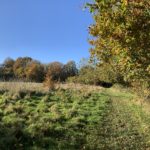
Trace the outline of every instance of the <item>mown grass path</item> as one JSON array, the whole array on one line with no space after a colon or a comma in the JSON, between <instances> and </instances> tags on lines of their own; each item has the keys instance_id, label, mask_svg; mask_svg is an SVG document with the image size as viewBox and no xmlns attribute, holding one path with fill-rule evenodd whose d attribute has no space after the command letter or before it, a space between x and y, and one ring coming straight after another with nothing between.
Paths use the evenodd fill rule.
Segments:
<instances>
[{"instance_id":1,"label":"mown grass path","mask_svg":"<svg viewBox=\"0 0 150 150\"><path fill-rule=\"evenodd\" d=\"M101 148L99 146L99 149L110 150L149 150L150 148L150 116L146 115L145 113L140 106L135 105L131 100L132 96L129 95L124 93L113 93L109 93L110 99L111 97L111 101L109 104L109 108L103 120L102 127L100 130L101 138L103 138L103 144Z\"/></svg>"}]
</instances>

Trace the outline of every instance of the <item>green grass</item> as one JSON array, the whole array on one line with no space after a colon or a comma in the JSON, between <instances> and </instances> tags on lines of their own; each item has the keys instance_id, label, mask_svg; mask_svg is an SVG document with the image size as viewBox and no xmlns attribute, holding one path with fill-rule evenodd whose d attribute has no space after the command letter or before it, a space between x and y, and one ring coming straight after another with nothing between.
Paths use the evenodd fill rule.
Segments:
<instances>
[{"instance_id":1,"label":"green grass","mask_svg":"<svg viewBox=\"0 0 150 150\"><path fill-rule=\"evenodd\" d=\"M95 136L96 132L95 130L96 126L100 126L109 100L108 96L104 96L100 94L96 93L90 93L86 94L79 91L63 90L59 90L46 95L38 96L34 95L26 99L26 97L22 99L11 99L11 97L7 96L8 94L1 96L0 101L0 138L0 146L3 150L12 149L28 149L26 150L35 149L40 149L38 150L47 149L55 149L53 150L62 149L69 149L67 150L76 149L83 149L87 148L91 149L89 143L90 141L92 144L92 141Z\"/></svg>"},{"instance_id":2,"label":"green grass","mask_svg":"<svg viewBox=\"0 0 150 150\"><path fill-rule=\"evenodd\" d=\"M5 150L70 150L130 150L145 150L150 148L150 117L143 111L141 107L134 104L132 100L135 97L131 94L126 92L114 91L113 89L107 90L102 90L99 92L87 92L80 90L71 90L57 90L47 94L35 95L25 95L21 97L17 94L4 93L0 95L0 149Z\"/></svg>"},{"instance_id":3,"label":"green grass","mask_svg":"<svg viewBox=\"0 0 150 150\"><path fill-rule=\"evenodd\" d=\"M103 125L104 135L104 145L103 149L110 149L120 150L122 149L127 150L131 149L132 150L149 150L150 148L150 116L144 112L143 108L142 107L137 105L132 101L135 96L130 93L114 91L115 90L109 89L111 90L105 91L105 95L107 93L110 97L111 95L112 102L111 100L111 105L109 105L109 112L103 121Z\"/></svg>"}]
</instances>

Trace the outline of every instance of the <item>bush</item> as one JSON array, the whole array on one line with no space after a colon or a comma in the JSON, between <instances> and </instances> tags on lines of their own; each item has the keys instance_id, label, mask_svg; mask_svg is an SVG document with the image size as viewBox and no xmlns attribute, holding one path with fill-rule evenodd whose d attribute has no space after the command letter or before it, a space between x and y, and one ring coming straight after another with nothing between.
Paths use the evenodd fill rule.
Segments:
<instances>
[{"instance_id":1,"label":"bush","mask_svg":"<svg viewBox=\"0 0 150 150\"><path fill-rule=\"evenodd\" d=\"M54 81L53 81L51 76L47 75L44 82L44 87L48 88L48 91L54 90L55 89L55 85Z\"/></svg>"},{"instance_id":2,"label":"bush","mask_svg":"<svg viewBox=\"0 0 150 150\"><path fill-rule=\"evenodd\" d=\"M112 85L115 81L115 77L111 70L109 70L105 68L101 67L103 68L100 69L96 67L88 66L83 66L80 70L78 76L68 78L68 82L78 83L92 85L97 85L105 87L111 87Z\"/></svg>"}]
</instances>

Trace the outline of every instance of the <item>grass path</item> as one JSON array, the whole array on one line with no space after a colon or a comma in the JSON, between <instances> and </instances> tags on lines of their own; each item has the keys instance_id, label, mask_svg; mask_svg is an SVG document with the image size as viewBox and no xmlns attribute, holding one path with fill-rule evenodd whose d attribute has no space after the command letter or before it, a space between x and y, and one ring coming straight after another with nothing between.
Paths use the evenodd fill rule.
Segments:
<instances>
[{"instance_id":1,"label":"grass path","mask_svg":"<svg viewBox=\"0 0 150 150\"><path fill-rule=\"evenodd\" d=\"M111 93L110 98L111 96L111 103L109 104L109 108L105 117L102 124L103 128L101 128L100 133L102 135L103 139L103 149L101 146L101 149L108 150L148 150L150 149L150 116L146 115L145 113L140 106L135 105L130 99L130 95L123 93L125 94L117 93L119 94Z\"/></svg>"}]
</instances>

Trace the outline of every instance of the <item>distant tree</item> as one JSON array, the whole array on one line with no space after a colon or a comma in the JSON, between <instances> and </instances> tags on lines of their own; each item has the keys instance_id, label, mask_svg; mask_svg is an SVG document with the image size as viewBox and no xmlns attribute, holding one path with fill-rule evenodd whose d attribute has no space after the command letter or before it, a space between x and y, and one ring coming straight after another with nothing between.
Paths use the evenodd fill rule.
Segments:
<instances>
[{"instance_id":1,"label":"distant tree","mask_svg":"<svg viewBox=\"0 0 150 150\"><path fill-rule=\"evenodd\" d=\"M63 74L62 72L63 76L64 81L65 80L69 77L71 77L77 75L78 71L78 69L77 69L75 61L69 61L68 63L63 66Z\"/></svg>"},{"instance_id":2,"label":"distant tree","mask_svg":"<svg viewBox=\"0 0 150 150\"><path fill-rule=\"evenodd\" d=\"M37 61L31 61L26 67L25 72L27 81L28 80L29 81L42 82L44 80L45 72L44 66L39 62Z\"/></svg>"},{"instance_id":3,"label":"distant tree","mask_svg":"<svg viewBox=\"0 0 150 150\"><path fill-rule=\"evenodd\" d=\"M3 80L3 64L0 64L0 80Z\"/></svg>"},{"instance_id":4,"label":"distant tree","mask_svg":"<svg viewBox=\"0 0 150 150\"><path fill-rule=\"evenodd\" d=\"M2 70L1 70L3 73L3 79L7 80L13 78L14 76L13 67L15 62L12 58L9 58L5 59L5 60L3 64Z\"/></svg>"},{"instance_id":5,"label":"distant tree","mask_svg":"<svg viewBox=\"0 0 150 150\"><path fill-rule=\"evenodd\" d=\"M79 70L80 69L84 67L85 66L91 66L90 59L88 58L83 58L79 61L78 66Z\"/></svg>"},{"instance_id":6,"label":"distant tree","mask_svg":"<svg viewBox=\"0 0 150 150\"><path fill-rule=\"evenodd\" d=\"M98 85L106 87L108 87L113 84L116 83L120 83L125 84L123 78L118 71L115 71L110 64L105 64L107 63L102 64L98 64L96 58L94 62L92 62L88 59L82 59L79 64L79 68L78 75L74 77L68 78L68 82L80 83L87 84Z\"/></svg>"},{"instance_id":7,"label":"distant tree","mask_svg":"<svg viewBox=\"0 0 150 150\"><path fill-rule=\"evenodd\" d=\"M60 81L61 79L62 72L63 66L63 64L59 62L53 62L48 65L47 74L46 76L48 77L48 76L52 79L50 80L56 81Z\"/></svg>"},{"instance_id":8,"label":"distant tree","mask_svg":"<svg viewBox=\"0 0 150 150\"><path fill-rule=\"evenodd\" d=\"M84 67L80 68L79 73L81 75L85 75L89 72L91 72L93 76L94 71L94 67L93 67L89 65L85 65L87 66L82 66Z\"/></svg>"},{"instance_id":9,"label":"distant tree","mask_svg":"<svg viewBox=\"0 0 150 150\"><path fill-rule=\"evenodd\" d=\"M13 69L14 73L16 78L21 79L26 79L26 71L25 73L26 69L26 68L29 64L30 63L32 62L32 58L28 57L22 57L24 58L21 57L17 59L14 64Z\"/></svg>"}]
</instances>

